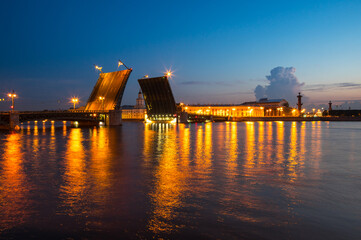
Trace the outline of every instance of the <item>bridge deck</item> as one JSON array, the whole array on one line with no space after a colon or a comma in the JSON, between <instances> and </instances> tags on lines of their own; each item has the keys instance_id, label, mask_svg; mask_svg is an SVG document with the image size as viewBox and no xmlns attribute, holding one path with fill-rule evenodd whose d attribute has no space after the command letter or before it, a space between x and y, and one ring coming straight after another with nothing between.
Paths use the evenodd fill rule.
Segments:
<instances>
[{"instance_id":1,"label":"bridge deck","mask_svg":"<svg viewBox=\"0 0 361 240\"><path fill-rule=\"evenodd\" d=\"M102 121L101 115L110 113L107 111L77 111L72 111L16 111L13 113L19 115L19 120L20 122L40 120L44 120L75 121ZM0 112L0 125L9 124L10 112Z\"/></svg>"},{"instance_id":2,"label":"bridge deck","mask_svg":"<svg viewBox=\"0 0 361 240\"><path fill-rule=\"evenodd\" d=\"M110 110L119 109L121 102L123 94L127 81L132 70L126 70L107 73L101 73L97 82L88 100L85 110Z\"/></svg>"}]
</instances>

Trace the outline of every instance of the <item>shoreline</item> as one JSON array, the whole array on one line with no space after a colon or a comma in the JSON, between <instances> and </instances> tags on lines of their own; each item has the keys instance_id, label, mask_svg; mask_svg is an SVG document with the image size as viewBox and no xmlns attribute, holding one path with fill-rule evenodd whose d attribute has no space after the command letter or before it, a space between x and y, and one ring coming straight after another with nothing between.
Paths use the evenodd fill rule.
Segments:
<instances>
[{"instance_id":1,"label":"shoreline","mask_svg":"<svg viewBox=\"0 0 361 240\"><path fill-rule=\"evenodd\" d=\"M300 122L305 121L361 121L361 117L234 117L229 120L230 121L235 121L239 122L250 121L296 121Z\"/></svg>"}]
</instances>

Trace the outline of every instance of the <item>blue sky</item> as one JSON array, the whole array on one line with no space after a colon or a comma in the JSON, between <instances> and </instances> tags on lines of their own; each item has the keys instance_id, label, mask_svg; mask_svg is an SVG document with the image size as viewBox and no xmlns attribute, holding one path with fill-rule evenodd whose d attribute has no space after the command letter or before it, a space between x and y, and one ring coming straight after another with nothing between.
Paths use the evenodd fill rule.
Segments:
<instances>
[{"instance_id":1,"label":"blue sky","mask_svg":"<svg viewBox=\"0 0 361 240\"><path fill-rule=\"evenodd\" d=\"M104 71L115 71L118 58L134 69L125 91L123 104L134 104L139 88L137 79L145 75L156 76L162 75L166 68L172 68L175 75L170 82L177 102L196 103L239 103L256 99L253 92L257 85L268 85L266 77L274 67L295 67L299 82L305 83L302 90L311 103L321 103L331 100L358 100L361 84L361 27L361 1L335 1L322 1L117 1L14 1L2 2L1 12L0 65L0 92L4 97L7 92L13 89L19 94L18 107L25 109L49 109L70 107L69 98L77 95L85 103L99 75L93 68L93 63L102 66ZM0 102L0 110L8 109L8 103Z\"/></svg>"}]
</instances>

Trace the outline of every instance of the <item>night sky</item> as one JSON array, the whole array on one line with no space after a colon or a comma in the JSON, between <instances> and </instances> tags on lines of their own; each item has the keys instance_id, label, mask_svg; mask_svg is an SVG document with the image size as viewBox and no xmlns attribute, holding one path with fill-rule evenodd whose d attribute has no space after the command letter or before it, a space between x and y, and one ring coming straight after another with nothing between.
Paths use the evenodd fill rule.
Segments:
<instances>
[{"instance_id":1,"label":"night sky","mask_svg":"<svg viewBox=\"0 0 361 240\"><path fill-rule=\"evenodd\" d=\"M77 95L84 105L99 75L92 64L99 64L105 72L117 70L118 58L134 69L124 92L123 104L134 104L139 88L137 79L147 75L153 77L162 75L170 67L174 73L171 83L177 102L194 103L239 103L256 100L254 91L257 85L266 86L271 83L266 78L275 67L296 68L294 73L309 104L326 103L330 100L360 100L361 77L361 1L177 1L58 1L2 1L0 11L1 24L0 87L1 98L9 99L5 95L14 88L19 97L16 101L17 109L24 110L63 109L71 107L70 98ZM9 102L0 101L0 110L9 110Z\"/></svg>"}]
</instances>

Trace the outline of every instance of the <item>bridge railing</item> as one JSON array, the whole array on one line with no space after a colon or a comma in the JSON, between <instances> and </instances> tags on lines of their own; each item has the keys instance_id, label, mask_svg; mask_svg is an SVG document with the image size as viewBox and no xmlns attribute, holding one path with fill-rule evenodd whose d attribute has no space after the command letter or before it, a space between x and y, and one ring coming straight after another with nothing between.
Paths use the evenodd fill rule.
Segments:
<instances>
[{"instance_id":1,"label":"bridge railing","mask_svg":"<svg viewBox=\"0 0 361 240\"><path fill-rule=\"evenodd\" d=\"M103 111L93 110L47 110L45 111L14 111L18 114L40 114L55 113L53 114L60 113L65 113L69 114L74 113L97 113L102 114L109 113L109 111L107 110ZM8 112L0 112L0 114L4 114L5 115L10 113Z\"/></svg>"}]
</instances>

